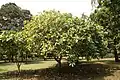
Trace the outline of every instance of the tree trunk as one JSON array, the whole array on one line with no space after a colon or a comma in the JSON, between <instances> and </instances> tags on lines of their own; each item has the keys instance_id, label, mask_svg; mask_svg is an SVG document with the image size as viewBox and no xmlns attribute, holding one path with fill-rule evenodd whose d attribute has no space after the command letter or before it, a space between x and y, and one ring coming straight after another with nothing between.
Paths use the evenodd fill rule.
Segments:
<instances>
[{"instance_id":1,"label":"tree trunk","mask_svg":"<svg viewBox=\"0 0 120 80\"><path fill-rule=\"evenodd\" d=\"M20 76L21 69L20 69L22 62L21 64L21 59L19 62L19 57L18 59L16 54L15 58L15 62L18 69L18 72Z\"/></svg>"},{"instance_id":2,"label":"tree trunk","mask_svg":"<svg viewBox=\"0 0 120 80\"><path fill-rule=\"evenodd\" d=\"M20 75L21 69L20 70L21 64L20 62L16 62L16 63L18 70L19 75Z\"/></svg>"},{"instance_id":3,"label":"tree trunk","mask_svg":"<svg viewBox=\"0 0 120 80\"><path fill-rule=\"evenodd\" d=\"M24 62L24 59L21 55L21 62Z\"/></svg>"},{"instance_id":4,"label":"tree trunk","mask_svg":"<svg viewBox=\"0 0 120 80\"><path fill-rule=\"evenodd\" d=\"M119 62L119 60L116 47L115 45L117 44L116 39L114 39L114 47L113 45L114 49L113 48L114 52L115 62Z\"/></svg>"},{"instance_id":5,"label":"tree trunk","mask_svg":"<svg viewBox=\"0 0 120 80\"><path fill-rule=\"evenodd\" d=\"M76 60L75 64L78 65L79 64L79 60Z\"/></svg>"},{"instance_id":6,"label":"tree trunk","mask_svg":"<svg viewBox=\"0 0 120 80\"><path fill-rule=\"evenodd\" d=\"M44 61L46 61L47 60L46 56L43 56Z\"/></svg>"},{"instance_id":7,"label":"tree trunk","mask_svg":"<svg viewBox=\"0 0 120 80\"><path fill-rule=\"evenodd\" d=\"M11 55L11 61L14 62L14 55Z\"/></svg>"},{"instance_id":8,"label":"tree trunk","mask_svg":"<svg viewBox=\"0 0 120 80\"><path fill-rule=\"evenodd\" d=\"M25 62L27 65L28 60L27 59L27 54L25 57Z\"/></svg>"},{"instance_id":9,"label":"tree trunk","mask_svg":"<svg viewBox=\"0 0 120 80\"><path fill-rule=\"evenodd\" d=\"M58 67L61 68L61 65L62 55L58 56L54 56L54 58L57 62L58 63Z\"/></svg>"},{"instance_id":10,"label":"tree trunk","mask_svg":"<svg viewBox=\"0 0 120 80\"><path fill-rule=\"evenodd\" d=\"M114 52L115 62L118 62L119 61L117 51L116 47L114 47Z\"/></svg>"},{"instance_id":11,"label":"tree trunk","mask_svg":"<svg viewBox=\"0 0 120 80\"><path fill-rule=\"evenodd\" d=\"M11 61L10 57L8 61L11 62Z\"/></svg>"},{"instance_id":12,"label":"tree trunk","mask_svg":"<svg viewBox=\"0 0 120 80\"><path fill-rule=\"evenodd\" d=\"M61 60L59 60L58 63L58 67L61 68Z\"/></svg>"}]
</instances>

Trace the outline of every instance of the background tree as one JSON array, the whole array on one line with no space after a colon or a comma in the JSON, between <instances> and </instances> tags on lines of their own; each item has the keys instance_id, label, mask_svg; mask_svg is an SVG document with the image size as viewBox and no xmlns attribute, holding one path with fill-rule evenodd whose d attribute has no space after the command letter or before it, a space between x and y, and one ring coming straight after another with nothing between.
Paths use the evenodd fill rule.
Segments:
<instances>
[{"instance_id":1,"label":"background tree","mask_svg":"<svg viewBox=\"0 0 120 80\"><path fill-rule=\"evenodd\" d=\"M29 52L28 48L27 47L27 43L25 38L23 37L25 37L23 33L22 35L22 32L10 31L3 31L1 35L0 36L0 44L1 42L0 46L2 50L2 55L4 55L10 60L11 60L16 63L19 73L20 73L20 68L21 64L23 61L24 56L27 56Z\"/></svg>"},{"instance_id":2,"label":"background tree","mask_svg":"<svg viewBox=\"0 0 120 80\"><path fill-rule=\"evenodd\" d=\"M81 57L86 57L84 58L88 60L88 61L94 58L98 58L96 59L103 58L106 54L106 50L107 46L106 48L107 43L104 38L104 34L106 33L103 32L104 28L103 27L98 25L93 22L94 21L89 20L89 18L85 18L85 19L83 18L81 22L80 20L79 30L78 28L76 33L73 34L77 35L76 40L77 40L74 44L73 46L72 44L71 53L71 54L68 59L70 60L71 64L71 65L76 63L79 59Z\"/></svg>"},{"instance_id":3,"label":"background tree","mask_svg":"<svg viewBox=\"0 0 120 80\"><path fill-rule=\"evenodd\" d=\"M3 5L2 5L0 9L0 24L1 30L7 30L5 29L10 30L18 30L22 29L23 26L24 28L24 20L30 20L32 16L29 10L24 10L22 9L14 3L7 3Z\"/></svg>"},{"instance_id":4,"label":"background tree","mask_svg":"<svg viewBox=\"0 0 120 80\"><path fill-rule=\"evenodd\" d=\"M99 4L97 8L94 12L95 13L90 14L92 15L90 16L93 21L98 24L104 26L105 31L109 32L108 33L106 36L108 40L109 44L109 49L111 48L113 51L114 57L115 55L115 60L116 62L120 60L118 60L119 48L119 38L120 40L119 36L120 32L119 29L120 31L120 21L119 17L120 19L119 14L120 14L119 12L120 8L119 3L120 5L120 0L113 0L115 1L111 0L106 0L102 1L104 0L99 0L98 3Z\"/></svg>"},{"instance_id":5,"label":"background tree","mask_svg":"<svg viewBox=\"0 0 120 80\"><path fill-rule=\"evenodd\" d=\"M13 63L14 59L14 56L17 54L15 53L17 45L15 45L14 40L14 34L16 33L12 32L9 32L3 31L1 35L0 36L0 40L1 44L0 47L1 45L2 55L3 55L2 60L4 57L5 60L9 60L10 63L11 59Z\"/></svg>"}]
</instances>

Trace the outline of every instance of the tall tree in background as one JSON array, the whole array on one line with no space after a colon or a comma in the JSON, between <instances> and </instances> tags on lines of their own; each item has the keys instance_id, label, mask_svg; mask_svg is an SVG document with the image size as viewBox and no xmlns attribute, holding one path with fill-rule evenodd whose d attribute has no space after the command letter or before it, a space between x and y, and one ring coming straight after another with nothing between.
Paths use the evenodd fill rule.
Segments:
<instances>
[{"instance_id":1,"label":"tall tree in background","mask_svg":"<svg viewBox=\"0 0 120 80\"><path fill-rule=\"evenodd\" d=\"M108 33L106 36L108 40L109 44L109 49L111 48L113 51L115 57L115 61L117 62L119 61L118 57L119 51L120 46L119 48L120 40L119 42L120 36L119 38L120 32L120 11L119 13L120 9L120 0L98 0L98 5L95 11L93 11L95 12L90 15L92 16L90 16L92 20L96 22L98 24L104 26L105 31L109 32Z\"/></svg>"},{"instance_id":2,"label":"tall tree in background","mask_svg":"<svg viewBox=\"0 0 120 80\"><path fill-rule=\"evenodd\" d=\"M0 11L0 33L1 31L0 36L0 53L1 59L9 59L9 61L15 62L18 68L19 73L20 72L21 60L22 62L25 55L26 57L28 52L29 54L29 51L27 47L27 42L25 38L24 34L22 34L22 31L24 30L21 30L23 26L24 28L24 21L28 22L29 21L30 21L32 16L29 10L26 10L22 9L19 7L14 3L8 3L6 4L1 6ZM26 60L27 62L27 57Z\"/></svg>"},{"instance_id":3,"label":"tall tree in background","mask_svg":"<svg viewBox=\"0 0 120 80\"><path fill-rule=\"evenodd\" d=\"M32 16L29 10L24 10L22 9L14 3L9 3L2 5L0 9L0 29L3 30L7 30L5 29L10 30L20 30L23 26L24 28L24 20L30 20Z\"/></svg>"}]
</instances>

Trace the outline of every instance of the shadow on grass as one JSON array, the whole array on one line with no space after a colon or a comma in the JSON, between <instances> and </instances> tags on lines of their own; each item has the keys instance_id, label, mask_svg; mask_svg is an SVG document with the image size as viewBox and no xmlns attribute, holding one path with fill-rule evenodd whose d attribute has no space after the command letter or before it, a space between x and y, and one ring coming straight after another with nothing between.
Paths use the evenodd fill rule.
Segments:
<instances>
[{"instance_id":1,"label":"shadow on grass","mask_svg":"<svg viewBox=\"0 0 120 80\"><path fill-rule=\"evenodd\" d=\"M110 65L119 66L120 66L120 62L116 62L113 60L96 60L98 61L94 60L96 61L89 61L91 62L83 61L83 63L99 63L97 62Z\"/></svg>"},{"instance_id":2,"label":"shadow on grass","mask_svg":"<svg viewBox=\"0 0 120 80\"><path fill-rule=\"evenodd\" d=\"M102 60L98 62L103 62L107 64L113 64L120 65L120 62L115 62L115 60Z\"/></svg>"},{"instance_id":3,"label":"shadow on grass","mask_svg":"<svg viewBox=\"0 0 120 80\"><path fill-rule=\"evenodd\" d=\"M80 63L76 66L72 68L73 67L69 67L67 63L63 63L61 68L60 69L54 66L49 68L44 69L32 70L23 70L21 71L21 75L19 76L17 71L13 71L5 73L0 74L0 79L4 79L3 80L7 79L14 80L12 79L19 80L17 79L21 80L25 79L25 80L29 79L27 80L31 79L29 80L104 80L104 77L112 75L113 72L114 74L114 71L120 69L117 67L114 68L108 65L102 64L86 63ZM19 79L20 78L22 79Z\"/></svg>"}]
</instances>

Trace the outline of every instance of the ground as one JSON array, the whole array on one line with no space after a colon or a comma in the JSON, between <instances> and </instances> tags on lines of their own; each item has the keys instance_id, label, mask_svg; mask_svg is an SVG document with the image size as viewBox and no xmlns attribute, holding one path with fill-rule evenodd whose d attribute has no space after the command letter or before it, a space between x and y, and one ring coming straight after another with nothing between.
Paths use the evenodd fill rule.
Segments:
<instances>
[{"instance_id":1,"label":"ground","mask_svg":"<svg viewBox=\"0 0 120 80\"><path fill-rule=\"evenodd\" d=\"M95 60L89 62L83 61L79 62L77 66L73 67L69 67L67 63L64 61L63 60L62 68L60 69L56 67L56 61L53 60L43 61L29 62L28 64L24 64L21 66L22 70L20 75L19 76L16 70L18 69L14 63L0 63L0 80L120 80L120 63L118 62L119 63L114 62L114 59L112 58L106 58L108 59Z\"/></svg>"}]
</instances>

